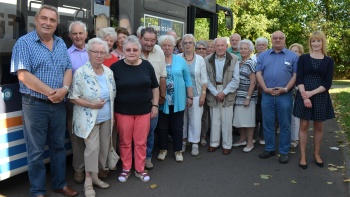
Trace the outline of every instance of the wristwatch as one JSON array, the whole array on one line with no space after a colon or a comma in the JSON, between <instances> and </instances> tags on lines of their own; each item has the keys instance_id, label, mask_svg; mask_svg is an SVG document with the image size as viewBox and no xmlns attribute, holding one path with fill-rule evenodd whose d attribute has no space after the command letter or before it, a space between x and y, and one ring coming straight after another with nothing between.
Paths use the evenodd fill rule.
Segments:
<instances>
[{"instance_id":1,"label":"wristwatch","mask_svg":"<svg viewBox=\"0 0 350 197\"><path fill-rule=\"evenodd\" d=\"M286 94L288 91L288 89L285 87L284 89Z\"/></svg>"},{"instance_id":2,"label":"wristwatch","mask_svg":"<svg viewBox=\"0 0 350 197\"><path fill-rule=\"evenodd\" d=\"M246 96L246 99L250 100L252 98L250 96Z\"/></svg>"}]
</instances>

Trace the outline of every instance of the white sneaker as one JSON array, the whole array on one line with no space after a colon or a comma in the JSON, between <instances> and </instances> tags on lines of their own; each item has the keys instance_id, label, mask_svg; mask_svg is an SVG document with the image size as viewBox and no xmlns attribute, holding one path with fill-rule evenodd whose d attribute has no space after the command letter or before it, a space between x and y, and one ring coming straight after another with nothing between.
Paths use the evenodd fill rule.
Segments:
<instances>
[{"instance_id":1,"label":"white sneaker","mask_svg":"<svg viewBox=\"0 0 350 197\"><path fill-rule=\"evenodd\" d=\"M185 152L186 148L186 141L183 141L182 144L182 148L181 152Z\"/></svg>"},{"instance_id":2,"label":"white sneaker","mask_svg":"<svg viewBox=\"0 0 350 197\"><path fill-rule=\"evenodd\" d=\"M163 161L165 158L167 154L167 150L160 150L160 152L158 156L158 160L159 160Z\"/></svg>"},{"instance_id":3,"label":"white sneaker","mask_svg":"<svg viewBox=\"0 0 350 197\"><path fill-rule=\"evenodd\" d=\"M177 162L182 162L183 160L182 152L180 151L176 151L175 153L175 157Z\"/></svg>"},{"instance_id":4,"label":"white sneaker","mask_svg":"<svg viewBox=\"0 0 350 197\"><path fill-rule=\"evenodd\" d=\"M146 160L145 165L145 169L149 170L153 169L153 164L151 160L151 158L147 159Z\"/></svg>"},{"instance_id":5,"label":"white sneaker","mask_svg":"<svg viewBox=\"0 0 350 197\"><path fill-rule=\"evenodd\" d=\"M206 139L204 138L202 138L200 142L201 145L204 146L207 144Z\"/></svg>"},{"instance_id":6,"label":"white sneaker","mask_svg":"<svg viewBox=\"0 0 350 197\"><path fill-rule=\"evenodd\" d=\"M259 145L265 145L265 140L264 139L260 139L259 143L261 144Z\"/></svg>"},{"instance_id":7,"label":"white sneaker","mask_svg":"<svg viewBox=\"0 0 350 197\"><path fill-rule=\"evenodd\" d=\"M191 154L193 156L197 156L199 153L198 145L192 145L192 149Z\"/></svg>"}]
</instances>

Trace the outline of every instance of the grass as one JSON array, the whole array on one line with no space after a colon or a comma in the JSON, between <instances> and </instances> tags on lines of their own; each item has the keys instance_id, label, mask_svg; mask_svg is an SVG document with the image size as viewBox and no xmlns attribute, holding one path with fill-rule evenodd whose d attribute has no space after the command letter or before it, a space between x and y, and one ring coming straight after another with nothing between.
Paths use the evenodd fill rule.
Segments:
<instances>
[{"instance_id":1,"label":"grass","mask_svg":"<svg viewBox=\"0 0 350 197\"><path fill-rule=\"evenodd\" d=\"M336 117L338 124L342 130L346 133L348 141L350 142L350 104L349 100L350 96L350 80L334 80L332 85L336 87L329 90L330 93L333 101L333 105Z\"/></svg>"}]
</instances>

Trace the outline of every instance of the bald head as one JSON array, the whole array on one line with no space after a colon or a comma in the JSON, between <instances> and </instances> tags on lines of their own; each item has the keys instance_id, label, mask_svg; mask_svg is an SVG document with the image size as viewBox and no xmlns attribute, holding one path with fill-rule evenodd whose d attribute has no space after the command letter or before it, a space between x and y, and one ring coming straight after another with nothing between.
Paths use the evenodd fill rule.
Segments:
<instances>
[{"instance_id":1,"label":"bald head","mask_svg":"<svg viewBox=\"0 0 350 197\"><path fill-rule=\"evenodd\" d=\"M231 35L230 38L230 44L232 48L234 51L238 51L238 44L241 40L241 36L237 33L235 33Z\"/></svg>"}]
</instances>

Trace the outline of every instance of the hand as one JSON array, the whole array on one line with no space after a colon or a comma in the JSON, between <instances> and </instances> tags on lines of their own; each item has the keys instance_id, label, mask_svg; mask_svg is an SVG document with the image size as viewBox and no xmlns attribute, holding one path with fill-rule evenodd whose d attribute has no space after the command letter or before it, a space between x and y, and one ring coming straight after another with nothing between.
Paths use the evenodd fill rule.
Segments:
<instances>
[{"instance_id":1,"label":"hand","mask_svg":"<svg viewBox=\"0 0 350 197\"><path fill-rule=\"evenodd\" d=\"M158 103L160 104L164 104L165 102L165 97L161 97L160 95Z\"/></svg>"},{"instance_id":2,"label":"hand","mask_svg":"<svg viewBox=\"0 0 350 197\"><path fill-rule=\"evenodd\" d=\"M187 107L191 107L193 103L193 99L187 98Z\"/></svg>"},{"instance_id":3,"label":"hand","mask_svg":"<svg viewBox=\"0 0 350 197\"><path fill-rule=\"evenodd\" d=\"M223 102L224 98L225 98L225 94L222 92L220 92L215 96L217 101L219 102Z\"/></svg>"},{"instance_id":4,"label":"hand","mask_svg":"<svg viewBox=\"0 0 350 197\"><path fill-rule=\"evenodd\" d=\"M90 108L95 109L101 109L106 102L104 99L100 99L99 101L93 102L92 103Z\"/></svg>"},{"instance_id":5,"label":"hand","mask_svg":"<svg viewBox=\"0 0 350 197\"><path fill-rule=\"evenodd\" d=\"M312 108L312 104L310 99L305 99L304 102L304 106L307 108Z\"/></svg>"},{"instance_id":6,"label":"hand","mask_svg":"<svg viewBox=\"0 0 350 197\"><path fill-rule=\"evenodd\" d=\"M204 105L206 96L207 95L203 94L200 96L199 105L201 107Z\"/></svg>"},{"instance_id":7,"label":"hand","mask_svg":"<svg viewBox=\"0 0 350 197\"><path fill-rule=\"evenodd\" d=\"M271 88L272 90L272 91L271 95L276 96L278 96L284 93L285 92L284 88L276 87L275 88Z\"/></svg>"},{"instance_id":8,"label":"hand","mask_svg":"<svg viewBox=\"0 0 350 197\"><path fill-rule=\"evenodd\" d=\"M243 105L245 106L243 107L248 107L250 104L250 99L245 99Z\"/></svg>"},{"instance_id":9,"label":"hand","mask_svg":"<svg viewBox=\"0 0 350 197\"><path fill-rule=\"evenodd\" d=\"M151 113L151 118L153 118L157 116L158 114L158 107L152 106Z\"/></svg>"},{"instance_id":10,"label":"hand","mask_svg":"<svg viewBox=\"0 0 350 197\"><path fill-rule=\"evenodd\" d=\"M64 98L67 93L67 89L65 88L60 88L56 89L49 93L48 98L48 99L54 103L58 103L62 102Z\"/></svg>"},{"instance_id":11,"label":"hand","mask_svg":"<svg viewBox=\"0 0 350 197\"><path fill-rule=\"evenodd\" d=\"M311 98L313 95L311 91L305 91L301 92L301 95L304 100L307 99Z\"/></svg>"}]
</instances>

